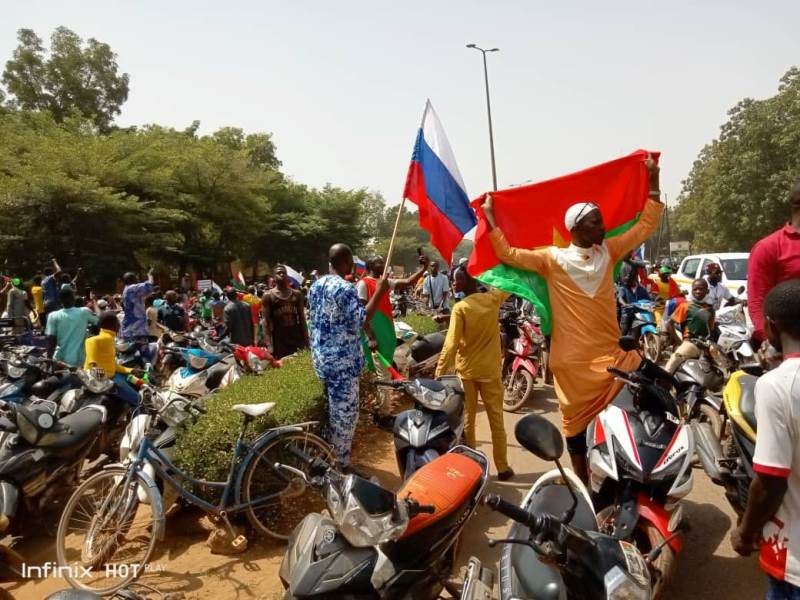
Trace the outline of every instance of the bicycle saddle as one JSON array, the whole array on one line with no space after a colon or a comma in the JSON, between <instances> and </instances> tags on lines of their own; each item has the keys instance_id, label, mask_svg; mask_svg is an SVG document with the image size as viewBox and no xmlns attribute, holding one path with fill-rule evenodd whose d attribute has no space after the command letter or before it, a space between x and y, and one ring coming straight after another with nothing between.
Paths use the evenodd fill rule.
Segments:
<instances>
[{"instance_id":1,"label":"bicycle saddle","mask_svg":"<svg viewBox=\"0 0 800 600\"><path fill-rule=\"evenodd\" d=\"M238 404L232 406L232 410L236 411L251 417L257 417L265 414L271 410L275 406L275 402L266 402L268 403L250 404Z\"/></svg>"}]
</instances>

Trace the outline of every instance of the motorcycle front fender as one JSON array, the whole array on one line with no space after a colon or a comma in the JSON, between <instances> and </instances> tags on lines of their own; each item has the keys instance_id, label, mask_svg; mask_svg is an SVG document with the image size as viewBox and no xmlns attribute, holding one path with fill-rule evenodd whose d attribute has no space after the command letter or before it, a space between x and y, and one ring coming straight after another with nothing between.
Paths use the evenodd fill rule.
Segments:
<instances>
[{"instance_id":1,"label":"motorcycle front fender","mask_svg":"<svg viewBox=\"0 0 800 600\"><path fill-rule=\"evenodd\" d=\"M637 497L636 502L639 514L639 518L645 520L654 525L662 536L666 539L675 534L669 528L670 513L664 507L650 499L644 492L640 492ZM676 554L680 553L682 546L682 542L680 536L675 536L667 544Z\"/></svg>"},{"instance_id":2,"label":"motorcycle front fender","mask_svg":"<svg viewBox=\"0 0 800 600\"><path fill-rule=\"evenodd\" d=\"M641 334L650 333L657 335L657 331L656 328L653 324L649 323L644 325L641 329Z\"/></svg>"},{"instance_id":3,"label":"motorcycle front fender","mask_svg":"<svg viewBox=\"0 0 800 600\"><path fill-rule=\"evenodd\" d=\"M531 373L535 379L537 375L537 369L535 363L531 359L527 358L517 355L514 359L512 366L512 374L515 374L518 370L522 369L527 371Z\"/></svg>"}]
</instances>

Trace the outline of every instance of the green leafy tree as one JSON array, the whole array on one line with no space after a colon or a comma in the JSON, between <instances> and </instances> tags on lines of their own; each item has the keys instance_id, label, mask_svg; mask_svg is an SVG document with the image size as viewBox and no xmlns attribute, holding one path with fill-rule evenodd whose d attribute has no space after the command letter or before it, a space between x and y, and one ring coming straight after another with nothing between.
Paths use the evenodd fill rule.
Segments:
<instances>
[{"instance_id":1,"label":"green leafy tree","mask_svg":"<svg viewBox=\"0 0 800 600\"><path fill-rule=\"evenodd\" d=\"M17 106L24 109L49 111L57 122L63 122L67 116L74 112L91 119L101 131L107 131L129 95L129 76L125 73L119 74L115 54L108 45L91 37L86 43L76 34L65 27L59 27L52 33L49 53L44 47L41 39L31 29L19 29L18 34L19 43L11 59L7 61L2 80Z\"/></svg>"},{"instance_id":2,"label":"green leafy tree","mask_svg":"<svg viewBox=\"0 0 800 600\"><path fill-rule=\"evenodd\" d=\"M753 243L785 222L789 213L788 192L800 174L800 92L800 69L794 67L782 77L777 95L763 100L744 99L729 112L729 121L722 126L719 138L704 147L684 184L674 216L677 231L693 235L693 251L748 251Z\"/></svg>"}]
</instances>

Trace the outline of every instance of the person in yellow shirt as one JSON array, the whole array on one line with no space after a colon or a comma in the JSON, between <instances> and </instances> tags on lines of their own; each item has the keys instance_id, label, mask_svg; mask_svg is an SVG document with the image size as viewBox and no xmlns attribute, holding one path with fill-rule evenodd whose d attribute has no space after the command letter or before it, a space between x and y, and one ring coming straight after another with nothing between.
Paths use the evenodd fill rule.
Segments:
<instances>
[{"instance_id":1,"label":"person in yellow shirt","mask_svg":"<svg viewBox=\"0 0 800 600\"><path fill-rule=\"evenodd\" d=\"M40 317L44 314L44 306L42 282L42 276L38 275L32 279L31 295L34 308Z\"/></svg>"},{"instance_id":2,"label":"person in yellow shirt","mask_svg":"<svg viewBox=\"0 0 800 600\"><path fill-rule=\"evenodd\" d=\"M499 308L510 294L496 290L483 293L479 292L476 280L463 267L455 270L453 286L457 293L464 293L464 299L456 303L452 311L447 335L436 369L437 377L455 372L462 379L465 395L465 442L472 447L476 446L475 422L478 396L480 396L489 419L493 448L493 456L499 479L505 481L513 478L514 472L507 462L507 441L503 417L503 388L501 374L502 355L499 322Z\"/></svg>"},{"instance_id":3,"label":"person in yellow shirt","mask_svg":"<svg viewBox=\"0 0 800 600\"><path fill-rule=\"evenodd\" d=\"M103 370L109 378L113 376L117 395L134 409L138 404L138 392L127 382L127 376L133 373L132 369L119 365L116 361L115 339L120 327L119 319L115 313L108 311L101 314L99 321L100 333L85 340L85 360L84 369L88 370L93 367Z\"/></svg>"}]
</instances>

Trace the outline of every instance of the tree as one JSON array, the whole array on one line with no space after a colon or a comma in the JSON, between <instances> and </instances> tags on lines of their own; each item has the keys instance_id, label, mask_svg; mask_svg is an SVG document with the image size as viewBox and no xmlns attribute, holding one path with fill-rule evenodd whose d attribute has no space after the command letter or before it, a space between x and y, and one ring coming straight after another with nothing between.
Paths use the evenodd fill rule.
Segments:
<instances>
[{"instance_id":1,"label":"tree","mask_svg":"<svg viewBox=\"0 0 800 600\"><path fill-rule=\"evenodd\" d=\"M800 69L794 67L782 77L777 95L763 100L743 99L729 113L729 121L722 126L719 138L704 147L684 184L675 213L675 224L678 231L692 232L694 251L741 251L750 249L753 243L785 222L789 213L788 192L800 174L800 99Z\"/></svg>"},{"instance_id":2,"label":"tree","mask_svg":"<svg viewBox=\"0 0 800 600\"><path fill-rule=\"evenodd\" d=\"M74 112L92 120L101 131L108 131L121 106L127 100L129 88L129 77L127 73L119 74L115 54L108 45L91 37L85 44L79 36L65 27L59 27L52 33L49 54L45 49L40 38L31 29L19 29L18 34L19 45L6 65L2 80L18 107L30 110L48 110L58 123L63 122L67 116Z\"/></svg>"}]
</instances>

